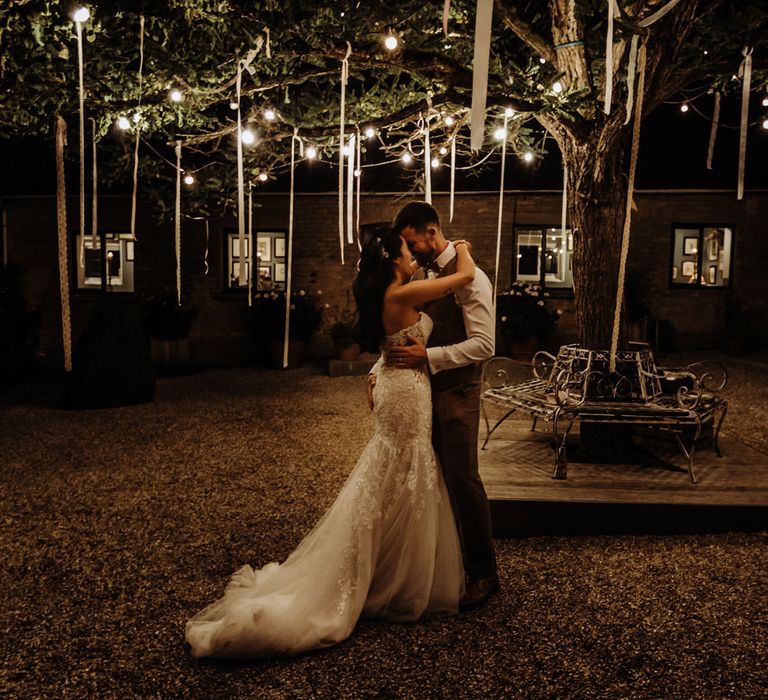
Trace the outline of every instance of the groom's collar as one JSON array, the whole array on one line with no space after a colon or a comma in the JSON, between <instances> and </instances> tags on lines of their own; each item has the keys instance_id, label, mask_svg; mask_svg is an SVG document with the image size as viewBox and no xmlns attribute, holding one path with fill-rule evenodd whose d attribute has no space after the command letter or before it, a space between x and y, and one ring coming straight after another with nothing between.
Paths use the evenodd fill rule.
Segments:
<instances>
[{"instance_id":1,"label":"groom's collar","mask_svg":"<svg viewBox=\"0 0 768 700\"><path fill-rule=\"evenodd\" d=\"M456 252L452 242L449 241L447 247L439 254L437 258L433 260L431 267L436 268L438 272L443 269L455 256Z\"/></svg>"}]
</instances>

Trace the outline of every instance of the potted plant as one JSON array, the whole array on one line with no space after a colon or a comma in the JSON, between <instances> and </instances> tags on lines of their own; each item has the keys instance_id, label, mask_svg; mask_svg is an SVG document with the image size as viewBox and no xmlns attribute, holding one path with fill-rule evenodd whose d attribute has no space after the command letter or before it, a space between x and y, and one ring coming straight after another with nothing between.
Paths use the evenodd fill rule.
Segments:
<instances>
[{"instance_id":1,"label":"potted plant","mask_svg":"<svg viewBox=\"0 0 768 700\"><path fill-rule=\"evenodd\" d=\"M328 327L328 332L334 344L336 358L345 361L355 360L359 356L361 349L355 333L356 315L350 301L350 293L348 290L346 305L336 304L332 306L326 305L325 310L325 317Z\"/></svg>"},{"instance_id":2,"label":"potted plant","mask_svg":"<svg viewBox=\"0 0 768 700\"><path fill-rule=\"evenodd\" d=\"M166 289L151 296L144 304L146 323L151 340L152 358L155 363L166 368L179 368L187 365L190 359L189 336L191 325L200 311L197 307L179 302L176 290Z\"/></svg>"},{"instance_id":3,"label":"potted plant","mask_svg":"<svg viewBox=\"0 0 768 700\"><path fill-rule=\"evenodd\" d=\"M541 342L553 329L560 312L547 309L545 299L549 295L538 285L531 285L526 282L514 282L509 289L498 294L496 306L498 334L507 342L509 355L516 359L530 359L539 347Z\"/></svg>"},{"instance_id":4,"label":"potted plant","mask_svg":"<svg viewBox=\"0 0 768 700\"><path fill-rule=\"evenodd\" d=\"M283 367L286 292L273 290L255 294L253 300L255 327L257 338L266 341L266 353L270 356L273 366ZM314 294L301 289L292 293L290 299L290 311L288 357L288 368L293 368L301 365L305 347L320 327L322 314Z\"/></svg>"}]
</instances>

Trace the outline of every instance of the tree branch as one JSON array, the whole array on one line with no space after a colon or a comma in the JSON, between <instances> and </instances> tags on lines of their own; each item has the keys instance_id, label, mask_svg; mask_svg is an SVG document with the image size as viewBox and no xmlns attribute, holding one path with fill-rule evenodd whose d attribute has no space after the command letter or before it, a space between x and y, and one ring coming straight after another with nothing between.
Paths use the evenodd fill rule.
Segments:
<instances>
[{"instance_id":1,"label":"tree branch","mask_svg":"<svg viewBox=\"0 0 768 700\"><path fill-rule=\"evenodd\" d=\"M503 0L495 0L495 6L497 15L507 27L519 37L522 41L536 52L540 56L544 58L551 63L555 64L557 59L553 46L535 30L531 24L521 18L512 4L508 4Z\"/></svg>"}]
</instances>

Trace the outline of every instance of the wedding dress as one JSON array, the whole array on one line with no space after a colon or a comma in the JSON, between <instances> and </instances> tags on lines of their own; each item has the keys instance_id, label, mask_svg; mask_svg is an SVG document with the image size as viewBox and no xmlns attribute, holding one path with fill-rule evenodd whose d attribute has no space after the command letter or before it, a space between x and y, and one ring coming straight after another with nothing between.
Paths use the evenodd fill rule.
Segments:
<instances>
[{"instance_id":1,"label":"wedding dress","mask_svg":"<svg viewBox=\"0 0 768 700\"><path fill-rule=\"evenodd\" d=\"M386 363L388 347L405 344L409 334L425 342L432 328L432 320L422 313L418 322L384 339L384 361L374 389L375 432L334 503L283 564L271 563L256 571L246 564L233 575L223 597L187 621L186 636L193 656L257 658L291 655L336 644L349 636L360 616L410 622L426 614L456 614L465 582L459 541L447 491L431 443L431 398L429 378L423 370L396 369Z\"/></svg>"}]
</instances>

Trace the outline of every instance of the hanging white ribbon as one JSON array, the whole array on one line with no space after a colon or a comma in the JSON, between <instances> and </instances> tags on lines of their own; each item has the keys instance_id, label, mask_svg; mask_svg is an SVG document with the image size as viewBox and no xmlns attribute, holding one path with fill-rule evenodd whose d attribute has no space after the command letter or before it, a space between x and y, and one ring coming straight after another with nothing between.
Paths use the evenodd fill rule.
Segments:
<instances>
[{"instance_id":1,"label":"hanging white ribbon","mask_svg":"<svg viewBox=\"0 0 768 700\"><path fill-rule=\"evenodd\" d=\"M634 191L634 185L641 127L646 63L646 39L641 46L639 52L639 69L638 92L635 111L628 178L628 189L627 193L620 260L612 334L609 366L610 372L615 372L620 327L621 311L630 238L631 219Z\"/></svg>"},{"instance_id":2,"label":"hanging white ribbon","mask_svg":"<svg viewBox=\"0 0 768 700\"><path fill-rule=\"evenodd\" d=\"M341 92L340 101L340 121L339 144L339 162L338 185L338 215L339 237L341 264L344 265L344 215L343 211L344 201L344 160L345 128L346 88L348 77L348 61L351 54L351 44L347 41L347 50L341 66L341 73L340 88Z\"/></svg>"},{"instance_id":3,"label":"hanging white ribbon","mask_svg":"<svg viewBox=\"0 0 768 700\"><path fill-rule=\"evenodd\" d=\"M85 264L84 257L85 213L85 157L84 152L85 148L84 105L83 53L82 38L82 22L76 21L76 27L78 54L79 103L79 135L80 155L79 170L80 190L79 209L80 219L79 223L80 249L79 263L82 268Z\"/></svg>"},{"instance_id":4,"label":"hanging white ribbon","mask_svg":"<svg viewBox=\"0 0 768 700\"><path fill-rule=\"evenodd\" d=\"M508 117L505 112L504 119L504 138L502 142L502 149L500 179L500 188L498 210L495 267L493 294L493 303L495 312L498 286L498 282L500 261L501 237L502 227L505 181L505 169L506 155L507 135Z\"/></svg>"},{"instance_id":5,"label":"hanging white ribbon","mask_svg":"<svg viewBox=\"0 0 768 700\"><path fill-rule=\"evenodd\" d=\"M424 156L425 178L425 202L432 205L432 191L431 168L430 128L429 127L429 116L428 114L424 122L424 127L423 131L424 139Z\"/></svg>"},{"instance_id":6,"label":"hanging white ribbon","mask_svg":"<svg viewBox=\"0 0 768 700\"><path fill-rule=\"evenodd\" d=\"M175 148L176 156L176 191L175 214L175 242L177 301L181 306L181 177L182 173L181 166L181 141L177 139Z\"/></svg>"},{"instance_id":7,"label":"hanging white ribbon","mask_svg":"<svg viewBox=\"0 0 768 700\"><path fill-rule=\"evenodd\" d=\"M359 252L361 250L360 231L360 212L361 190L362 171L361 152L361 140L360 131L358 125L357 132L356 175L356 209L355 232Z\"/></svg>"},{"instance_id":8,"label":"hanging white ribbon","mask_svg":"<svg viewBox=\"0 0 768 700\"><path fill-rule=\"evenodd\" d=\"M238 177L238 233L239 249L241 253L239 259L238 280L238 284L241 288L245 286L247 281L246 275L245 256L241 254L245 248L244 189L243 155L242 136L241 105L240 107L241 93L242 72L244 67L244 61L239 61L236 80L237 120L237 155Z\"/></svg>"},{"instance_id":9,"label":"hanging white ribbon","mask_svg":"<svg viewBox=\"0 0 768 700\"><path fill-rule=\"evenodd\" d=\"M449 37L449 31L448 29L449 19L451 0L444 0L444 3L442 21L443 29L445 38L448 39Z\"/></svg>"},{"instance_id":10,"label":"hanging white ribbon","mask_svg":"<svg viewBox=\"0 0 768 700\"><path fill-rule=\"evenodd\" d=\"M627 99L625 125L629 123L632 113L634 94L634 87L638 46L639 35L633 34L631 41L626 83L627 85Z\"/></svg>"},{"instance_id":11,"label":"hanging white ribbon","mask_svg":"<svg viewBox=\"0 0 768 700\"><path fill-rule=\"evenodd\" d=\"M347 166L347 192L346 207L347 219L346 223L347 229L347 243L354 243L354 177L356 153L356 136L353 134L350 138L348 144L348 150L349 152Z\"/></svg>"},{"instance_id":12,"label":"hanging white ribbon","mask_svg":"<svg viewBox=\"0 0 768 700\"><path fill-rule=\"evenodd\" d=\"M130 229L133 242L137 240L135 226L136 219L137 201L138 166L139 154L139 147L141 128L141 123L140 121L135 124L135 134L132 193L131 218ZM143 15L140 16L140 59L138 75L139 87L139 92L137 108L137 114L140 114L143 78L144 42L144 33L145 19Z\"/></svg>"},{"instance_id":13,"label":"hanging white ribbon","mask_svg":"<svg viewBox=\"0 0 768 700\"><path fill-rule=\"evenodd\" d=\"M667 4L646 18L639 21L638 25L642 27L647 27L651 25L661 18L677 5L680 0L670 0Z\"/></svg>"},{"instance_id":14,"label":"hanging white ribbon","mask_svg":"<svg viewBox=\"0 0 768 700\"><path fill-rule=\"evenodd\" d=\"M70 287L69 276L67 238L66 189L64 166L64 147L66 143L66 123L61 117L57 115L55 137L56 177L57 181L57 222L58 256L62 326L62 336L65 372L71 372L72 366L71 322L69 291Z\"/></svg>"},{"instance_id":15,"label":"hanging white ribbon","mask_svg":"<svg viewBox=\"0 0 768 700\"><path fill-rule=\"evenodd\" d=\"M706 167L710 170L712 169L712 161L717 131L719 123L721 95L719 91L715 93L713 114L708 146L707 159Z\"/></svg>"},{"instance_id":16,"label":"hanging white ribbon","mask_svg":"<svg viewBox=\"0 0 768 700\"><path fill-rule=\"evenodd\" d=\"M205 275L208 275L209 271L208 257L209 251L209 222L207 218L204 220L205 226L205 238L206 244L204 256L204 271Z\"/></svg>"},{"instance_id":17,"label":"hanging white ribbon","mask_svg":"<svg viewBox=\"0 0 768 700\"><path fill-rule=\"evenodd\" d=\"M474 45L473 80L471 111L471 149L478 152L482 147L484 136L485 114L487 95L489 58L493 4L493 0L477 0L476 7L476 19Z\"/></svg>"},{"instance_id":18,"label":"hanging white ribbon","mask_svg":"<svg viewBox=\"0 0 768 700\"><path fill-rule=\"evenodd\" d=\"M561 246L566 243L566 233L567 211L567 186L568 182L566 162L563 155L563 184L561 208Z\"/></svg>"},{"instance_id":19,"label":"hanging white ribbon","mask_svg":"<svg viewBox=\"0 0 768 700\"><path fill-rule=\"evenodd\" d=\"M608 14L606 40L605 77L604 110L604 114L610 114L611 108L613 84L613 38L614 22L615 0L608 0Z\"/></svg>"},{"instance_id":20,"label":"hanging white ribbon","mask_svg":"<svg viewBox=\"0 0 768 700\"><path fill-rule=\"evenodd\" d=\"M265 50L267 59L271 59L271 45L270 30L268 26L265 27L266 42L266 46Z\"/></svg>"},{"instance_id":21,"label":"hanging white ribbon","mask_svg":"<svg viewBox=\"0 0 768 700\"><path fill-rule=\"evenodd\" d=\"M292 264L293 242L294 216L294 193L295 155L295 149L298 129L294 126L294 133L291 140L290 194L289 197L289 214L288 233L286 267L286 279L284 333L283 356L282 368L286 368L288 364L289 336L291 296L292 284Z\"/></svg>"},{"instance_id":22,"label":"hanging white ribbon","mask_svg":"<svg viewBox=\"0 0 768 700\"><path fill-rule=\"evenodd\" d=\"M742 92L740 130L739 145L739 154L737 188L737 199L742 200L744 192L744 182L748 119L749 95L751 82L752 62L752 50L745 46L742 52L744 58L739 70L739 75L742 79Z\"/></svg>"},{"instance_id":23,"label":"hanging white ribbon","mask_svg":"<svg viewBox=\"0 0 768 700\"><path fill-rule=\"evenodd\" d=\"M96 120L91 118L92 124L92 211L91 244L93 249L98 248L98 202L97 169L97 150L96 127Z\"/></svg>"},{"instance_id":24,"label":"hanging white ribbon","mask_svg":"<svg viewBox=\"0 0 768 700\"><path fill-rule=\"evenodd\" d=\"M252 183L249 182L248 205L248 287L248 306L252 307L252 290L254 277L258 280L258 270L254 270L253 261L253 250L254 246L253 231L253 218L252 195Z\"/></svg>"},{"instance_id":25,"label":"hanging white ribbon","mask_svg":"<svg viewBox=\"0 0 768 700\"><path fill-rule=\"evenodd\" d=\"M451 137L450 148L450 185L449 208L449 222L453 222L454 210L455 184L456 139L455 141L455 135Z\"/></svg>"}]
</instances>

